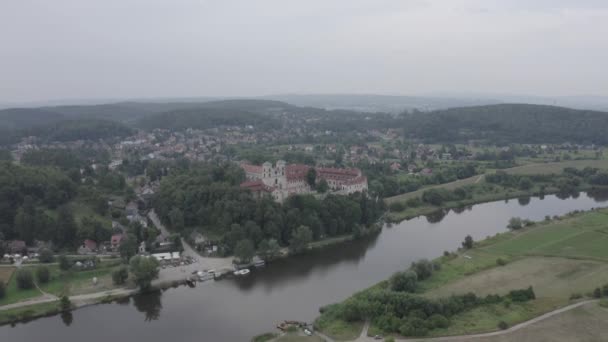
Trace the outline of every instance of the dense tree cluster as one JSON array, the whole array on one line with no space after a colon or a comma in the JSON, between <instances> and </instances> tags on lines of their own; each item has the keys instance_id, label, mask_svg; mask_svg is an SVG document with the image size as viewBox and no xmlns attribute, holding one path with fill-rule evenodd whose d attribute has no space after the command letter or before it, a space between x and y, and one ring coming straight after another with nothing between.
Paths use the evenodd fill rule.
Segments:
<instances>
[{"instance_id":1,"label":"dense tree cluster","mask_svg":"<svg viewBox=\"0 0 608 342\"><path fill-rule=\"evenodd\" d=\"M341 303L328 306L321 309L322 314L315 324L321 328L330 322L336 320L351 322L371 320L375 326L387 333L399 333L405 336L426 336L430 330L450 326L449 318L457 314L482 305L495 304L505 301L527 301L535 298L534 292L532 288L511 291L507 296L491 295L482 298L472 293L436 299L431 299L385 288L385 286L379 286L361 292Z\"/></svg>"},{"instance_id":2,"label":"dense tree cluster","mask_svg":"<svg viewBox=\"0 0 608 342\"><path fill-rule=\"evenodd\" d=\"M580 110L551 106L523 104L501 104L495 105L455 108L427 113L417 113L404 115L404 125L406 135L420 138L424 140L446 142L467 141L473 139L482 139L492 143L503 144L515 141L526 143L561 143L567 141L573 143L586 143L607 144L608 140L604 129L608 124L608 117L606 113L586 110Z\"/></svg>"},{"instance_id":3,"label":"dense tree cluster","mask_svg":"<svg viewBox=\"0 0 608 342\"><path fill-rule=\"evenodd\" d=\"M375 223L381 214L383 202L370 199L364 194L356 194L349 196L328 195L321 199L308 195L290 197L282 205L269 198L256 199L251 193L238 187L244 179L243 171L237 166L232 164L201 164L184 171L172 173L162 180L160 189L153 200L153 204L161 218L173 229L186 235L193 229L212 231L223 237L222 241L228 252L234 251L236 244L245 239L250 240L256 249L267 246L272 239L283 247L303 240L316 240L326 237L359 232ZM310 230L310 239L305 231Z\"/></svg>"},{"instance_id":4,"label":"dense tree cluster","mask_svg":"<svg viewBox=\"0 0 608 342\"><path fill-rule=\"evenodd\" d=\"M117 137L126 137L133 134L134 130L121 123L113 121L93 119L78 119L76 120L65 120L43 126L39 126L25 130L22 134L25 135L37 136L44 141L65 141L88 140L96 140Z\"/></svg>"}]
</instances>

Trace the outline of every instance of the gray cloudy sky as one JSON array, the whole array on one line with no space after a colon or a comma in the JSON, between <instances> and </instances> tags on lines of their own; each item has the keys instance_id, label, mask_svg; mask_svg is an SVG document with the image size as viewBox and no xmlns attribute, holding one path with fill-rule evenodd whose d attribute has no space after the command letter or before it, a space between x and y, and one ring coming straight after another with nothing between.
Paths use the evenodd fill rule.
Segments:
<instances>
[{"instance_id":1,"label":"gray cloudy sky","mask_svg":"<svg viewBox=\"0 0 608 342\"><path fill-rule=\"evenodd\" d=\"M350 93L423 94L439 92L482 92L545 95L608 95L608 0L598 0L242 0L0 0L0 102L49 100L53 99L262 95L276 93Z\"/></svg>"}]
</instances>

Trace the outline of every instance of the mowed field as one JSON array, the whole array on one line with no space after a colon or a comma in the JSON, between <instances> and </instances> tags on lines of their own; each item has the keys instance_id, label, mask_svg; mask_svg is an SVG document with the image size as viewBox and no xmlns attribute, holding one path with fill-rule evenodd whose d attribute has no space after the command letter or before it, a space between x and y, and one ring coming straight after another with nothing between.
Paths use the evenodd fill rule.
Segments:
<instances>
[{"instance_id":1,"label":"mowed field","mask_svg":"<svg viewBox=\"0 0 608 342\"><path fill-rule=\"evenodd\" d=\"M538 297L568 299L573 292L583 294L608 283L608 209L601 209L547 222L543 222L519 231L501 234L480 243L473 249L462 253L451 259L442 259L442 269L429 279L421 283L426 295L439 297L456 293L472 292L483 295L494 293L504 294L511 290L533 286ZM496 266L499 258L507 263L503 266Z\"/></svg>"},{"instance_id":2,"label":"mowed field","mask_svg":"<svg viewBox=\"0 0 608 342\"><path fill-rule=\"evenodd\" d=\"M448 328L432 330L431 336L459 335L497 330L497 322L504 321L510 326L529 320L542 314L570 304L572 295L588 296L594 289L608 284L608 209L600 209L546 222L538 223L534 226L517 231L500 234L478 243L473 249L440 258L441 268L428 279L420 282L421 295L433 298L438 298L472 292L479 296L494 294L504 295L515 289L522 289L532 286L536 295L536 300L523 303L512 303L508 308L503 303L481 306L451 318L451 323ZM536 335L531 341L549 341L554 339L539 339ZM507 263L499 267L497 259L501 259Z\"/></svg>"},{"instance_id":3,"label":"mowed field","mask_svg":"<svg viewBox=\"0 0 608 342\"><path fill-rule=\"evenodd\" d=\"M513 332L502 335L487 337L473 338L469 337L452 340L460 342L468 341L481 342L509 342L513 341L524 342L544 342L597 341L606 341L608 336L608 309L600 307L597 303L589 303L578 308L561 313Z\"/></svg>"}]
</instances>

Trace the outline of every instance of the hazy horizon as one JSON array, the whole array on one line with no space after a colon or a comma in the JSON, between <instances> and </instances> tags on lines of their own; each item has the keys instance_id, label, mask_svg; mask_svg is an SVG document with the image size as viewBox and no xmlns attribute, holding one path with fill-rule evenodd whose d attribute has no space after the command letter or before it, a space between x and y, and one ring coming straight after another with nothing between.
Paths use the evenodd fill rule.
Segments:
<instances>
[{"instance_id":1,"label":"hazy horizon","mask_svg":"<svg viewBox=\"0 0 608 342\"><path fill-rule=\"evenodd\" d=\"M551 97L574 96L608 96L606 88L608 51L605 37L608 32L608 2L597 0L576 1L470 0L442 1L438 0L366 1L314 0L300 3L276 0L250 1L209 1L113 0L101 2L26 0L0 3L0 76L0 104L62 101L216 97L252 97L288 94L366 94L413 96L528 96Z\"/></svg>"}]
</instances>

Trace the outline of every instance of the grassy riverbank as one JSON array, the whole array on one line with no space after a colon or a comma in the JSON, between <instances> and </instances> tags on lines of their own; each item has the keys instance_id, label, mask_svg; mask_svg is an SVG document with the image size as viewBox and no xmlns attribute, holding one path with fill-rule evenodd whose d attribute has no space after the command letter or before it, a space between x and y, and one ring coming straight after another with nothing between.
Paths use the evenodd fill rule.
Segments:
<instances>
[{"instance_id":1,"label":"grassy riverbank","mask_svg":"<svg viewBox=\"0 0 608 342\"><path fill-rule=\"evenodd\" d=\"M600 171L608 169L608 160L579 160L549 163L536 163L500 170L491 170L484 174L443 184L425 187L419 190L384 199L390 210L385 215L388 221L397 222L422 215L431 215L443 209L461 208L467 206L492 201L558 193L567 189L567 192L576 191L585 191L599 187L588 183L589 179L576 175L566 173L564 169L579 170L586 168L593 168ZM506 182L502 184L488 181L489 177L497 176L496 171L513 178L525 178L529 181L528 185L516 184ZM425 193L432 191L455 194L456 189L461 193L445 200L434 202L425 201L424 197Z\"/></svg>"},{"instance_id":2,"label":"grassy riverbank","mask_svg":"<svg viewBox=\"0 0 608 342\"><path fill-rule=\"evenodd\" d=\"M447 326L428 329L424 336L458 335L498 330L499 323L511 326L566 305L577 299L591 296L595 289L608 284L608 242L608 208L588 212L568 215L558 219L540 222L528 228L501 234L475 244L473 248L443 256L435 260L437 270L428 278L418 282L416 292L408 295L434 301L440 301L453 295L462 295L473 292L480 298L490 295L498 295L507 298L510 291L532 286L537 299L523 302L501 300L495 303L483 303L452 315ZM327 307L315 323L318 329L330 336L345 340L360 333L361 320L349 321L348 317L354 317L352 310L361 310L371 304L363 301L394 292L385 281L355 295L343 303ZM370 336L377 333L387 334L377 325L379 317L369 317L372 323L369 332ZM404 317L395 317L405 323L408 319L406 308Z\"/></svg>"}]
</instances>

